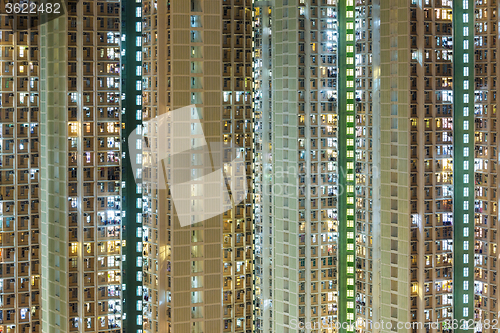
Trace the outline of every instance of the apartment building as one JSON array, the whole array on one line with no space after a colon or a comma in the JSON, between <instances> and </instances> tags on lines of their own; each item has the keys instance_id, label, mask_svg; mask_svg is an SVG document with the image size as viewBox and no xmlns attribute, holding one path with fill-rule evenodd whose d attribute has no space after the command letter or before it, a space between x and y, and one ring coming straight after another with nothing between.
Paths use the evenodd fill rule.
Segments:
<instances>
[{"instance_id":1,"label":"apartment building","mask_svg":"<svg viewBox=\"0 0 500 333\"><path fill-rule=\"evenodd\" d=\"M497 187L496 70L498 5L496 1L404 0L400 1L348 0L284 0L271 3L256 1L255 30L256 198L256 331L333 332L332 323L354 320L356 326L341 330L387 331L391 328L376 326L383 322L396 327L398 322L424 323L404 331L442 332L447 327L431 325L435 321L494 319L497 314ZM328 324L322 326L298 327L297 323L314 323L319 321Z\"/></svg>"},{"instance_id":2,"label":"apartment building","mask_svg":"<svg viewBox=\"0 0 500 333\"><path fill-rule=\"evenodd\" d=\"M453 318L458 320L474 318L474 260L472 218L475 214L473 208L475 197L473 184L475 159L472 155L475 117L474 106L474 25L476 20L474 10L477 1L443 1L432 3L425 1L421 3L410 3L410 44L411 50L410 69L410 167L411 179L410 198L411 220L411 321L427 323Z\"/></svg>"},{"instance_id":3,"label":"apartment building","mask_svg":"<svg viewBox=\"0 0 500 333\"><path fill-rule=\"evenodd\" d=\"M143 128L144 141L142 148L143 232L143 294L144 332L252 332L253 266L252 192L245 197L210 204L206 199L221 190L223 182L202 183L200 178L212 172L212 162L205 163L208 154L203 147L211 143L231 142L242 148L239 152L245 162L246 177L242 169L235 171L225 164L224 173L235 175L239 183L248 182L251 189L252 137L252 82L251 78L252 24L251 2L242 0L224 1L195 1L143 2ZM186 210L174 203L172 188L163 187L165 180L186 170L190 173L190 203ZM188 142L191 149L188 159L179 162L178 147L182 146L182 142ZM223 156L215 154L212 161L214 166L226 162ZM204 214L215 211L223 212L204 219ZM189 226L181 226L180 221L187 218ZM190 119L184 117L186 108Z\"/></svg>"},{"instance_id":4,"label":"apartment building","mask_svg":"<svg viewBox=\"0 0 500 333\"><path fill-rule=\"evenodd\" d=\"M40 64L41 100L40 117L41 229L42 331L47 332L122 332L122 219L121 164L122 158L121 135L120 26L120 2L89 1L85 2L68 2L66 14L40 25Z\"/></svg>"},{"instance_id":5,"label":"apartment building","mask_svg":"<svg viewBox=\"0 0 500 333\"><path fill-rule=\"evenodd\" d=\"M0 219L1 225L0 328L1 332L123 332L335 332L335 322L355 322L341 331L390 332L379 323L424 323L405 332L443 332L447 327L430 325L450 319L494 320L498 314L498 212L496 79L498 4L496 0L282 0L270 1L222 0L152 2L103 1L69 2L66 14L38 26L37 17L15 18L0 12ZM217 162L239 182L248 182L248 195L208 206L204 200L225 184L199 182L200 177L212 172ZM164 177L187 169L190 174L192 209L184 212L177 206ZM213 163L207 163L201 143L236 143L245 168L234 172L225 157L211 150ZM175 140L192 142L189 163L176 163ZM176 110L189 107L190 120L177 118ZM224 212L203 220L198 213ZM180 126L162 126L164 116ZM141 138L128 143L128 135L135 131ZM187 216L193 223L181 227L179 220Z\"/></svg>"},{"instance_id":6,"label":"apartment building","mask_svg":"<svg viewBox=\"0 0 500 333\"><path fill-rule=\"evenodd\" d=\"M499 10L497 1L476 1L475 11L469 10L469 16L474 15L474 25L468 25L470 37L469 44L474 43L474 48L462 56L469 57L469 61L470 85L474 82L470 92L470 103L472 103L472 93L474 93L474 120L470 119L470 137L474 136L474 235L469 235L471 245L474 240L474 287L473 294L468 295L470 304L470 311L474 311L474 319L481 322L491 321L498 318L499 307L498 302L499 282L497 274L498 266L498 155L498 131L497 94L498 90L497 81L498 27L498 20ZM472 146L470 146L471 159L472 164ZM488 327L483 327L484 332Z\"/></svg>"},{"instance_id":7,"label":"apartment building","mask_svg":"<svg viewBox=\"0 0 500 333\"><path fill-rule=\"evenodd\" d=\"M256 279L260 284L256 283L256 331L304 331L298 323L312 323L321 321L354 320L354 267L355 263L354 236L354 4L333 1L285 1L261 2L256 11L256 49L255 53L256 101L256 160L256 228L263 231L256 238Z\"/></svg>"},{"instance_id":8,"label":"apartment building","mask_svg":"<svg viewBox=\"0 0 500 333\"><path fill-rule=\"evenodd\" d=\"M40 276L41 272L40 261L40 193L39 186L40 182L39 101L39 78L40 72L38 39L39 41L38 19L35 15L15 19L7 14L5 6L0 9L0 229L0 258L0 332L40 332Z\"/></svg>"}]
</instances>

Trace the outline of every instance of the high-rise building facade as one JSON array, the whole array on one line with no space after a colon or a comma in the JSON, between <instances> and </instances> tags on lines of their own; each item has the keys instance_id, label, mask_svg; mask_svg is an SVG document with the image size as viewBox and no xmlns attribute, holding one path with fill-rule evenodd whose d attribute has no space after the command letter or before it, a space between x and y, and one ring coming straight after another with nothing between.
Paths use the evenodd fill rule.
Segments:
<instances>
[{"instance_id":1,"label":"high-rise building facade","mask_svg":"<svg viewBox=\"0 0 500 333\"><path fill-rule=\"evenodd\" d=\"M498 303L499 281L497 274L498 266L498 245L499 241L498 226L499 221L498 192L498 125L497 95L498 91L497 72L498 47L500 46L498 39L498 1L478 1L473 12L469 8L469 17L474 16L474 26L469 26L470 43L474 42L474 48L466 53L470 60L469 71L470 75L469 84L473 83L474 97L470 97L474 102L474 125L470 122L470 138L474 133L474 239L474 299L473 304L474 318L483 322L497 320L500 308Z\"/></svg>"},{"instance_id":2,"label":"high-rise building facade","mask_svg":"<svg viewBox=\"0 0 500 333\"><path fill-rule=\"evenodd\" d=\"M122 149L121 145L120 16L120 2L69 2L65 14L40 25L41 106L40 111L41 227L42 332L98 331L122 332L122 231L121 172Z\"/></svg>"},{"instance_id":3,"label":"high-rise building facade","mask_svg":"<svg viewBox=\"0 0 500 333\"><path fill-rule=\"evenodd\" d=\"M262 140L255 148L261 150L262 171L257 169L263 185L258 187L262 213L256 217L257 228L263 231L257 238L256 248L257 270L261 264L262 276L267 276L270 281L264 280L257 295L256 331L300 331L298 323L310 323L322 321L354 320L354 113L354 4L331 1L286 1L262 2L257 17L258 38L255 62L258 88L256 110L260 110L261 120L256 127L256 137ZM265 91L270 85L272 92ZM338 169L346 170L343 175Z\"/></svg>"},{"instance_id":4,"label":"high-rise building facade","mask_svg":"<svg viewBox=\"0 0 500 333\"><path fill-rule=\"evenodd\" d=\"M233 175L238 184L246 182L251 189L252 137L252 82L251 78L252 32L251 1L207 1L194 0L166 2L151 1L143 3L143 71L144 85L143 100L144 142L142 147L143 233L144 246L143 285L144 332L252 332L253 263L252 192L244 197L211 204L206 200L225 187L221 182L203 183L202 176L221 170L212 170L212 166L221 166L225 161L222 155L213 154L213 163L207 162L204 147L211 143L233 143L241 148L238 153L245 161L243 169L230 170L231 166L224 165L224 173ZM186 210L174 203L173 189L163 183L168 179L177 177L187 169L190 174L190 202ZM189 158L182 161L178 149L182 146L185 141L191 149ZM215 211L220 212L209 218L198 218ZM181 218L190 221L188 226L180 226Z\"/></svg>"},{"instance_id":5,"label":"high-rise building facade","mask_svg":"<svg viewBox=\"0 0 500 333\"><path fill-rule=\"evenodd\" d=\"M40 114L39 77L40 73L39 58L39 40L38 19L34 14L18 18L8 14L8 9L4 5L0 10L0 146L0 258L0 332L40 332L40 320L41 316L40 301L41 286L40 245L41 237L40 230L41 224L39 208L40 204L40 157L39 126Z\"/></svg>"},{"instance_id":6,"label":"high-rise building facade","mask_svg":"<svg viewBox=\"0 0 500 333\"><path fill-rule=\"evenodd\" d=\"M498 43L498 3L494 1L435 1L429 0L375 1L279 0L271 3L256 1L255 38L256 190L256 327L257 331L312 332L333 331L331 323L355 320L356 326L345 330L390 331L382 322L395 327L400 323L415 323L398 331L444 331L447 326L430 324L450 320L494 320L497 315L497 197L496 58ZM319 320L328 324L323 329L317 324Z\"/></svg>"},{"instance_id":7,"label":"high-rise building facade","mask_svg":"<svg viewBox=\"0 0 500 333\"><path fill-rule=\"evenodd\" d=\"M255 152L253 170L253 182L255 194L254 209L255 250L254 285L255 294L254 309L254 332L269 332L272 325L272 291L273 281L272 277L273 265L272 238L271 240L273 219L272 208L272 196L264 194L272 191L272 180L271 176L273 156L271 153L273 144L272 137L272 115L271 110L272 88L271 77L272 61L272 34L271 17L272 7L270 2L254 2L255 9L254 28L254 59L253 78L255 90L254 97L254 148Z\"/></svg>"},{"instance_id":8,"label":"high-rise building facade","mask_svg":"<svg viewBox=\"0 0 500 333\"><path fill-rule=\"evenodd\" d=\"M343 325L340 331L389 332L392 327L404 332L441 332L450 329L440 323L455 319L463 332L466 320L484 321L478 333L492 330L483 324L498 318L498 189L497 94L498 3L494 0L249 0L131 1L68 2L65 14L39 26L38 17L9 15L0 7L0 332L336 332L335 323L354 322L353 326ZM188 212L176 205L167 177L188 170L191 197ZM245 166L235 171L224 155L213 151L208 164L203 144L236 143ZM232 182L248 184L248 195L210 204L205 199L221 189L230 189ZM203 176L213 172L221 165L228 183L199 181ZM179 162L175 146L182 141L190 142L189 157ZM188 120L175 111L188 108ZM186 227L178 222L186 216L192 222ZM199 217L216 211L221 214L205 219Z\"/></svg>"}]
</instances>

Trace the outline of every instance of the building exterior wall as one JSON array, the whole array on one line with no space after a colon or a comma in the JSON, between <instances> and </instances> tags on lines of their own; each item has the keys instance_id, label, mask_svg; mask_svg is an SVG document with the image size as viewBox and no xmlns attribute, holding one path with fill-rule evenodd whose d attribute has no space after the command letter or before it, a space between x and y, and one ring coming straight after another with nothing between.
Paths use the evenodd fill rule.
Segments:
<instances>
[{"instance_id":1,"label":"building exterior wall","mask_svg":"<svg viewBox=\"0 0 500 333\"><path fill-rule=\"evenodd\" d=\"M66 14L41 25L40 47L41 51L41 167L42 271L42 303L43 331L52 332L88 331L97 332L104 331L121 332L122 307L121 250L121 176L120 37L120 5L116 2L69 2Z\"/></svg>"},{"instance_id":2,"label":"building exterior wall","mask_svg":"<svg viewBox=\"0 0 500 333\"><path fill-rule=\"evenodd\" d=\"M248 332L252 330L253 241L252 218L253 196L251 192L244 198L233 197L231 201L208 205L204 198L226 186L219 183L201 184L196 179L213 171L211 164L194 162L203 157L201 152L192 154L193 162L179 163L176 149L186 140L194 144L190 147L198 150L197 144L204 140L208 143L231 142L243 148L238 154L244 157L246 179L242 170L234 172L224 167L224 172L236 175L236 183L246 182L251 189L252 137L253 125L251 108L252 98L251 66L252 36L251 26L252 20L251 3L247 1L192 1L184 2L149 2L142 5L145 20L143 45L144 49L143 73L145 81L143 104L144 135L148 143L143 147L144 247L144 331L149 332ZM174 200L167 190L159 186L162 173L175 175L187 168L193 174L193 209L199 209L205 200L204 212L215 210L225 213L199 221L194 213L184 211L174 206ZM157 117L171 117L172 124L180 124L181 116L175 111L188 106L191 117L187 124L190 130L180 134L178 126L161 127ZM164 140L169 157L160 162L159 140ZM178 217L181 213L193 222L188 226L180 226ZM225 157L215 153L213 165L222 165ZM198 120L203 131L199 131Z\"/></svg>"},{"instance_id":3,"label":"building exterior wall","mask_svg":"<svg viewBox=\"0 0 500 333\"><path fill-rule=\"evenodd\" d=\"M352 197L355 203L356 237L355 321L362 331L389 331L373 327L374 323L414 322L417 332L424 332L433 322L454 319L490 317L495 313L496 274L487 272L497 266L495 260L487 260L486 256L495 256L497 233L489 228L496 228L496 165L494 161L497 142L487 123L496 126L495 91L496 66L485 64L496 57L497 40L491 34L497 23L496 2L466 1L357 1L353 4L355 45L354 59L355 151L355 185ZM272 260L265 261L262 254L257 254L258 280L271 271L272 279L265 287L272 291L272 302L264 303L269 294L262 283L257 287L258 325L269 325L260 318L272 318L272 329L294 331L292 322L313 323L319 319L346 321L350 311L343 312L339 309L349 309L347 266L349 193L340 194L340 185L349 185L349 76L343 76L349 65L349 1L299 1L277 1L272 4L271 40L272 50L272 83L270 116L272 141L268 144L273 159L266 158L263 145L266 126L258 127L259 168L269 163L273 177L257 179L261 210L257 214L257 225L273 220L272 228L260 228L262 235L257 235L258 245L267 255L266 239L271 237L270 250ZM328 207L328 195L314 194L316 178L320 189L329 187L319 170L327 170L324 175L333 180L332 211L335 215L333 253L324 254L326 259L332 259L334 275L328 279L335 286L331 301L319 300L314 289L317 263L316 247L325 248L328 230L316 228L315 211ZM263 14L258 10L257 75L257 108L264 115L265 85ZM332 115L333 145L325 163L315 163L318 150L327 153L316 139L327 138L324 131L315 131L316 124ZM330 66L314 61L327 54L328 45L332 45L332 79L318 75L325 70L330 74ZM298 278L293 267L286 264L288 258L299 259ZM265 203L271 205L270 217L259 216ZM287 250L297 236L299 255ZM475 283L472 273L472 243L475 243ZM475 217L475 241L470 227L473 204ZM317 220L325 225L328 218L328 210ZM333 309L318 315L317 306ZM475 159L471 157L473 134L475 138ZM295 296L299 296L299 312L295 312ZM473 200L471 178L475 176L475 192ZM271 194L266 193L264 183L272 189ZM322 36L333 36L331 43ZM466 77L464 67L470 68Z\"/></svg>"},{"instance_id":4,"label":"building exterior wall","mask_svg":"<svg viewBox=\"0 0 500 333\"><path fill-rule=\"evenodd\" d=\"M498 38L498 2L491 1L476 2L474 13L474 27L469 26L469 35L474 34L474 54L470 53L470 65L470 74L474 73L474 126L472 130L474 134L474 227L474 320L484 322L498 320L498 313L499 309L498 300L499 281L497 276L498 254L498 164L497 159L498 151L498 128L497 95L498 91L497 80L497 59L499 43ZM471 294L468 299L472 307ZM484 324L483 330L489 328ZM472 126L472 119L468 123ZM471 253L469 260L473 259Z\"/></svg>"},{"instance_id":5,"label":"building exterior wall","mask_svg":"<svg viewBox=\"0 0 500 333\"><path fill-rule=\"evenodd\" d=\"M255 198L254 205L255 260L254 287L255 298L254 307L254 332L269 332L273 326L272 314L273 256L272 238L273 232L273 187L272 178L273 168L272 164L273 158L272 150L273 144L271 135L273 118L272 107L272 37L271 15L272 9L271 2L255 2L254 39L254 114L255 130L253 143L255 152L254 156L253 177Z\"/></svg>"},{"instance_id":6,"label":"building exterior wall","mask_svg":"<svg viewBox=\"0 0 500 333\"><path fill-rule=\"evenodd\" d=\"M429 323L451 319L496 319L498 314L497 291L498 211L496 78L498 2L465 0L319 0L233 1L201 0L161 2L142 2L69 2L66 14L38 27L36 20L18 21L16 33L6 13L0 13L0 219L1 226L0 327L4 332L121 332L125 312L128 330L151 332L322 332L318 324L354 321L359 331L390 332L376 323L419 323L414 332L437 331ZM168 187L162 188L162 174L180 172L188 166L175 163L175 150L160 164L162 141L175 145L177 141L232 142L243 148L246 177L238 173L237 182L247 182L250 191L241 203L230 201L208 207L225 213L185 227L180 227L177 210ZM162 127L157 117L169 116L181 126L174 111L189 106L193 130L178 134L180 126ZM213 182L195 193L195 202L225 185ZM214 171L212 165L193 163L187 168L196 176ZM138 129L137 156L129 156L127 136ZM143 167L138 174L129 158ZM204 136L195 128L200 117ZM121 8L127 9L122 30ZM310 328L299 328L297 323L311 323ZM213 157L223 164L223 155Z\"/></svg>"},{"instance_id":7,"label":"building exterior wall","mask_svg":"<svg viewBox=\"0 0 500 333\"><path fill-rule=\"evenodd\" d=\"M40 248L40 167L39 110L40 104L39 88L40 64L38 42L39 38L38 19L34 16L29 16L24 19L14 20L8 13L4 5L0 10L0 170L0 238L1 263L0 280L0 329L4 332L40 332L40 276L41 272L40 261L41 257Z\"/></svg>"}]
</instances>

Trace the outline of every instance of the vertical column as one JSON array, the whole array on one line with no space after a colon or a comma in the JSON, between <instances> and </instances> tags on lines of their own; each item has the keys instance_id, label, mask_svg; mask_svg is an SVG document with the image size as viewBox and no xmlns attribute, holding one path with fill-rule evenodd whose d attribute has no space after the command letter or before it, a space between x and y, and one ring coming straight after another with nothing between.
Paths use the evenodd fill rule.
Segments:
<instances>
[{"instance_id":1,"label":"vertical column","mask_svg":"<svg viewBox=\"0 0 500 333\"><path fill-rule=\"evenodd\" d=\"M380 329L373 328L373 323L381 321L381 315L380 306L376 305L381 303L381 291L380 287L381 283L381 236L382 232L381 217L381 144L375 144L372 149L372 156L373 160L371 170L373 181L371 185L373 198L372 219L371 223L372 231L371 235L373 242L372 247L373 251L370 260L373 266L370 273L373 274L372 291L371 295L365 290L368 295L367 300L371 296L374 305L372 307L373 311L372 318L365 319L366 328L375 332L380 332ZM375 20L373 28L373 56L372 60L373 72L373 108L370 116L373 121L372 128L373 132L372 137L373 142L381 142L382 131L381 130L381 75L381 26L380 22L381 12L380 2L384 0L373 0L373 16Z\"/></svg>"},{"instance_id":2,"label":"vertical column","mask_svg":"<svg viewBox=\"0 0 500 333\"><path fill-rule=\"evenodd\" d=\"M124 0L120 3L122 7L122 62L123 66L122 73L122 118L123 158L122 180L125 185L122 189L123 215L122 219L123 229L122 239L124 240L122 251L125 259L122 263L124 289L123 293L124 305L124 315L123 326L132 332L142 329L142 284L139 280L142 275L142 224L142 178L134 179L133 161L142 161L142 133L137 137L130 138L133 142L129 140L129 135L138 127L142 127L142 7L142 1Z\"/></svg>"},{"instance_id":3,"label":"vertical column","mask_svg":"<svg viewBox=\"0 0 500 333\"><path fill-rule=\"evenodd\" d=\"M473 318L474 304L474 228L471 224L474 220L474 68L474 0L453 0L453 31L454 61L453 72L454 124L453 167L454 205L453 209L454 217L454 278L453 285L454 319L459 323ZM467 328L460 324L457 332L467 332Z\"/></svg>"},{"instance_id":4,"label":"vertical column","mask_svg":"<svg viewBox=\"0 0 500 333\"><path fill-rule=\"evenodd\" d=\"M254 3L255 8L254 27L254 39L255 43L254 52L254 106L256 129L253 140L255 152L254 160L255 210L255 257L254 292L256 296L256 306L254 318L254 332L272 332L272 319L271 315L272 307L272 257L273 253L271 240L272 234L272 219L271 213L272 205L272 150L271 129L272 115L270 106L271 96L270 86L271 76L271 34L272 28L270 24L271 2L258 1Z\"/></svg>"},{"instance_id":5,"label":"vertical column","mask_svg":"<svg viewBox=\"0 0 500 333\"><path fill-rule=\"evenodd\" d=\"M339 69L338 81L339 97L338 111L339 117L339 127L338 131L339 145L338 159L339 163L339 278L339 302L338 306L339 312L338 318L341 323L354 321L354 291L355 287L354 260L355 255L354 246L354 160L354 81L354 5L353 0L340 0L339 5L339 55L338 59ZM348 332L354 331L354 324L348 328Z\"/></svg>"}]
</instances>

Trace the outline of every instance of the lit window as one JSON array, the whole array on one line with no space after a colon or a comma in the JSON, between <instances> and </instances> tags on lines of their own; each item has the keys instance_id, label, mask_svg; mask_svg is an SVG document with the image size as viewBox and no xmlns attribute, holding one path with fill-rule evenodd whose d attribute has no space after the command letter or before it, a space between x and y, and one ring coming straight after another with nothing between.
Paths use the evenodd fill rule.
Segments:
<instances>
[{"instance_id":1,"label":"lit window","mask_svg":"<svg viewBox=\"0 0 500 333\"><path fill-rule=\"evenodd\" d=\"M469 88L469 81L467 80L465 80L463 84L463 86L464 90L468 90Z\"/></svg>"},{"instance_id":2,"label":"lit window","mask_svg":"<svg viewBox=\"0 0 500 333\"><path fill-rule=\"evenodd\" d=\"M469 256L468 254L464 254L463 257L463 263L466 264L469 262Z\"/></svg>"},{"instance_id":3,"label":"lit window","mask_svg":"<svg viewBox=\"0 0 500 333\"><path fill-rule=\"evenodd\" d=\"M464 143L467 143L465 144L469 143L469 135L468 134L464 134L463 137Z\"/></svg>"},{"instance_id":4,"label":"lit window","mask_svg":"<svg viewBox=\"0 0 500 333\"><path fill-rule=\"evenodd\" d=\"M468 27L464 27L463 30L463 34L464 36L468 36L469 34L469 28Z\"/></svg>"},{"instance_id":5,"label":"lit window","mask_svg":"<svg viewBox=\"0 0 500 333\"><path fill-rule=\"evenodd\" d=\"M464 214L463 218L463 222L466 224L470 223L469 222L469 214L465 213L467 214Z\"/></svg>"},{"instance_id":6,"label":"lit window","mask_svg":"<svg viewBox=\"0 0 500 333\"><path fill-rule=\"evenodd\" d=\"M141 22L136 22L136 32L141 32L142 28L141 30Z\"/></svg>"},{"instance_id":7,"label":"lit window","mask_svg":"<svg viewBox=\"0 0 500 333\"><path fill-rule=\"evenodd\" d=\"M468 317L468 308L463 308L463 315L464 317Z\"/></svg>"},{"instance_id":8,"label":"lit window","mask_svg":"<svg viewBox=\"0 0 500 333\"><path fill-rule=\"evenodd\" d=\"M142 41L141 38L143 38L139 36L137 37L136 38L136 46L139 47L142 45Z\"/></svg>"},{"instance_id":9,"label":"lit window","mask_svg":"<svg viewBox=\"0 0 500 333\"><path fill-rule=\"evenodd\" d=\"M136 7L136 17L141 17L142 15L142 8L140 7Z\"/></svg>"},{"instance_id":10,"label":"lit window","mask_svg":"<svg viewBox=\"0 0 500 333\"><path fill-rule=\"evenodd\" d=\"M469 235L469 229L468 227L464 227L463 230L463 235L464 237L468 237Z\"/></svg>"},{"instance_id":11,"label":"lit window","mask_svg":"<svg viewBox=\"0 0 500 333\"><path fill-rule=\"evenodd\" d=\"M469 289L469 283L468 281L464 281L463 284L463 290L466 291Z\"/></svg>"},{"instance_id":12,"label":"lit window","mask_svg":"<svg viewBox=\"0 0 500 333\"><path fill-rule=\"evenodd\" d=\"M142 90L142 82L139 80L137 80L136 83L136 90Z\"/></svg>"},{"instance_id":13,"label":"lit window","mask_svg":"<svg viewBox=\"0 0 500 333\"><path fill-rule=\"evenodd\" d=\"M462 72L464 72L464 76L469 76L469 67L464 67L464 71Z\"/></svg>"},{"instance_id":14,"label":"lit window","mask_svg":"<svg viewBox=\"0 0 500 333\"><path fill-rule=\"evenodd\" d=\"M464 277L468 277L469 273L469 269L466 267L464 267L463 272Z\"/></svg>"},{"instance_id":15,"label":"lit window","mask_svg":"<svg viewBox=\"0 0 500 333\"><path fill-rule=\"evenodd\" d=\"M137 95L136 98L136 105L141 105L142 103L142 97L141 95Z\"/></svg>"},{"instance_id":16,"label":"lit window","mask_svg":"<svg viewBox=\"0 0 500 333\"><path fill-rule=\"evenodd\" d=\"M70 132L75 133L77 133L77 128L78 130L77 123L70 123Z\"/></svg>"},{"instance_id":17,"label":"lit window","mask_svg":"<svg viewBox=\"0 0 500 333\"><path fill-rule=\"evenodd\" d=\"M136 61L140 62L141 60L142 62L142 52L140 51L136 51Z\"/></svg>"},{"instance_id":18,"label":"lit window","mask_svg":"<svg viewBox=\"0 0 500 333\"><path fill-rule=\"evenodd\" d=\"M469 202L468 201L464 201L463 204L463 208L464 210L468 210L469 208Z\"/></svg>"},{"instance_id":19,"label":"lit window","mask_svg":"<svg viewBox=\"0 0 500 333\"><path fill-rule=\"evenodd\" d=\"M468 50L469 48L469 42L468 40L464 40L463 45L464 50Z\"/></svg>"},{"instance_id":20,"label":"lit window","mask_svg":"<svg viewBox=\"0 0 500 333\"><path fill-rule=\"evenodd\" d=\"M141 66L137 66L136 69L136 75L138 76L142 76L142 68Z\"/></svg>"},{"instance_id":21,"label":"lit window","mask_svg":"<svg viewBox=\"0 0 500 333\"><path fill-rule=\"evenodd\" d=\"M464 241L464 247L463 245L464 250L469 250L469 241Z\"/></svg>"},{"instance_id":22,"label":"lit window","mask_svg":"<svg viewBox=\"0 0 500 333\"><path fill-rule=\"evenodd\" d=\"M466 52L463 57L464 64L465 63L469 63L469 56Z\"/></svg>"},{"instance_id":23,"label":"lit window","mask_svg":"<svg viewBox=\"0 0 500 333\"><path fill-rule=\"evenodd\" d=\"M463 190L463 193L464 197L468 197L469 195L469 188L465 187Z\"/></svg>"}]
</instances>

